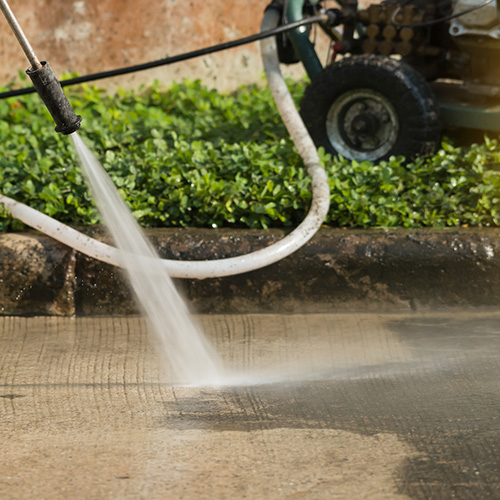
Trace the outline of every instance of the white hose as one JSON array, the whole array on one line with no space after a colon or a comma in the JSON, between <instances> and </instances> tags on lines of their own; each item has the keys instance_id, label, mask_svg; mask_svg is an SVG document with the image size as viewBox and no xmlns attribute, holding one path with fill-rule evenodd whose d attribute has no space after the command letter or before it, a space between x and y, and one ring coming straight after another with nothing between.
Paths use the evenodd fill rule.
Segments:
<instances>
[{"instance_id":1,"label":"white hose","mask_svg":"<svg viewBox=\"0 0 500 500\"><path fill-rule=\"evenodd\" d=\"M300 225L288 235L276 243L266 248L241 256L218 260L196 261L181 261L162 259L163 264L171 277L199 279L234 275L255 270L276 262L293 253L311 239L320 227L329 210L329 191L327 175L320 164L315 146L302 121L289 92L280 70L275 37L269 37L261 42L262 55L266 74L272 94L286 127L302 158L309 174L312 178L312 200L309 212ZM113 247L89 237L23 204L0 194L0 200L11 213L13 217L86 255L109 264L121 266L122 262L119 251ZM263 31L277 27L279 20L279 14L270 8L265 14L261 27Z\"/></svg>"}]
</instances>

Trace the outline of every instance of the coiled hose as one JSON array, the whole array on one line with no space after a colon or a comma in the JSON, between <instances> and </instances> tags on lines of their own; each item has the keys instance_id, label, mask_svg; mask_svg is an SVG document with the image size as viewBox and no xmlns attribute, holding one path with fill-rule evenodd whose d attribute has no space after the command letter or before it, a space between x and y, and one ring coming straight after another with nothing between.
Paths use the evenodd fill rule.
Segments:
<instances>
[{"instance_id":1,"label":"coiled hose","mask_svg":"<svg viewBox=\"0 0 500 500\"><path fill-rule=\"evenodd\" d=\"M293 253L309 241L321 226L329 210L329 195L328 178L320 163L316 148L303 123L293 101L280 70L275 37L261 40L261 48L266 76L275 102L286 127L312 179L312 200L310 210L300 225L288 235L269 247L241 256L218 260L196 261L180 261L163 259L162 262L171 277L201 279L234 275L251 271L270 265ZM28 226L40 231L86 255L112 265L122 266L121 254L116 248L89 237L54 219L8 197L0 194L0 201L11 213L13 217L18 219ZM273 9L267 9L260 30L265 31L276 27L279 23L279 13Z\"/></svg>"}]
</instances>

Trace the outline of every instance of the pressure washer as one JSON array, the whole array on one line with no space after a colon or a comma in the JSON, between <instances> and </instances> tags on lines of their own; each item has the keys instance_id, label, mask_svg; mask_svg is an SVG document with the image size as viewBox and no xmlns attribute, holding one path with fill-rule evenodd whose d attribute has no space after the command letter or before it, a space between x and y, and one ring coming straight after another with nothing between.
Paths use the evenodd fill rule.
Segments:
<instances>
[{"instance_id":1,"label":"pressure washer","mask_svg":"<svg viewBox=\"0 0 500 500\"><path fill-rule=\"evenodd\" d=\"M301 102L301 115L317 146L334 155L339 154L351 159L377 161L396 155L411 157L432 153L440 145L442 127L500 131L500 68L497 63L500 52L500 3L494 0L386 0L360 8L357 0L340 0L342 25L341 31L325 30L331 38L331 52L324 68L305 30L289 32L288 39L294 54L280 60L284 63L302 62L311 80ZM294 22L304 17L315 4L310 0L285 0L285 21Z\"/></svg>"}]
</instances>

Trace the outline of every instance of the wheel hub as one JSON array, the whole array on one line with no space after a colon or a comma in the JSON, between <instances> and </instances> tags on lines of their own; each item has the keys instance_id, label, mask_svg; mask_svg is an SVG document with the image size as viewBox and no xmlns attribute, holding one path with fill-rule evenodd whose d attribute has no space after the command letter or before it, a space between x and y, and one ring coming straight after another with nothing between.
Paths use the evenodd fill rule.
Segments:
<instances>
[{"instance_id":1,"label":"wheel hub","mask_svg":"<svg viewBox=\"0 0 500 500\"><path fill-rule=\"evenodd\" d=\"M364 113L357 116L353 119L351 127L352 133L361 137L366 137L370 136L375 135L380 127L380 122L376 115L369 113Z\"/></svg>"},{"instance_id":2,"label":"wheel hub","mask_svg":"<svg viewBox=\"0 0 500 500\"><path fill-rule=\"evenodd\" d=\"M356 89L345 93L335 100L328 113L326 126L329 139L337 151L347 158L355 158L363 160L374 160L386 154L396 142L399 130L399 120L392 104L385 96L370 89Z\"/></svg>"}]
</instances>

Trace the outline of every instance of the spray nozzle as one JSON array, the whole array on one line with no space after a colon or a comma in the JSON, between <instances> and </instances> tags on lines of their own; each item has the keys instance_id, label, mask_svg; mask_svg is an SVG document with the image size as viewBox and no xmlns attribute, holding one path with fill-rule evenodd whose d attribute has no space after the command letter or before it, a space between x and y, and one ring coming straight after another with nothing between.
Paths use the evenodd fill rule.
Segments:
<instances>
[{"instance_id":1,"label":"spray nozzle","mask_svg":"<svg viewBox=\"0 0 500 500\"><path fill-rule=\"evenodd\" d=\"M65 135L71 134L79 129L82 118L78 115L76 115L68 100L65 95L61 86L47 61L42 61L38 67L30 67L26 72L32 81L34 86L53 118L57 126L55 130Z\"/></svg>"},{"instance_id":2,"label":"spray nozzle","mask_svg":"<svg viewBox=\"0 0 500 500\"><path fill-rule=\"evenodd\" d=\"M31 79L35 88L45 104L57 125L55 130L63 134L67 135L72 133L79 129L82 118L75 114L65 95L59 82L56 78L48 63L44 61L40 62L6 0L0 0L0 10L4 15L32 66L26 72Z\"/></svg>"}]
</instances>

